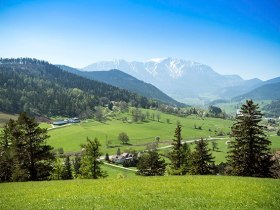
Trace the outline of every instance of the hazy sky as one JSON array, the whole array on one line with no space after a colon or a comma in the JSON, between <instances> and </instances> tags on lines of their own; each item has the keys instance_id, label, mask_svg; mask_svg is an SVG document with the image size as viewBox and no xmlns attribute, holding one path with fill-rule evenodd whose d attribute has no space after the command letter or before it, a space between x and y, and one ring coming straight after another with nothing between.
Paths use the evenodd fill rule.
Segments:
<instances>
[{"instance_id":1,"label":"hazy sky","mask_svg":"<svg viewBox=\"0 0 280 210\"><path fill-rule=\"evenodd\" d=\"M0 57L31 57L46 60L55 64L63 64L75 67L83 67L96 61L118 59L143 61L151 58L164 57L173 57L196 61L210 66L216 71L222 74L238 74L247 79L257 77L261 79L267 79L280 76L280 0L176 0L92 0L0 0Z\"/></svg>"}]
</instances>

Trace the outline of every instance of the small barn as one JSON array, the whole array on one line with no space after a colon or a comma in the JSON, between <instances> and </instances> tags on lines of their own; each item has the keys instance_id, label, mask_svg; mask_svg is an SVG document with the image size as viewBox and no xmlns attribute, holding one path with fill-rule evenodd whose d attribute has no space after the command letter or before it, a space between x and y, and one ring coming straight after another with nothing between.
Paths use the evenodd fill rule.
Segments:
<instances>
[{"instance_id":1,"label":"small barn","mask_svg":"<svg viewBox=\"0 0 280 210\"><path fill-rule=\"evenodd\" d=\"M54 120L53 125L59 126L67 124L67 121L61 120L57 121L55 121Z\"/></svg>"}]
</instances>

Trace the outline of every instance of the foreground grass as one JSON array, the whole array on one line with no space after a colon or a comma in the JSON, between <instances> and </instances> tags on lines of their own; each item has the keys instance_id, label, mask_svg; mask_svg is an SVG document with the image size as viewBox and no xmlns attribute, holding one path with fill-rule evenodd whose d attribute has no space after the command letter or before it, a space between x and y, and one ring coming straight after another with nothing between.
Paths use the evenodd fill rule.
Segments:
<instances>
[{"instance_id":1,"label":"foreground grass","mask_svg":"<svg viewBox=\"0 0 280 210\"><path fill-rule=\"evenodd\" d=\"M0 184L0 209L6 210L7 209L251 209L279 209L280 201L280 181L271 179L244 178L236 177L200 176L168 177L136 177L132 179L114 179L90 180L57 181L41 182L15 183Z\"/></svg>"}]
</instances>

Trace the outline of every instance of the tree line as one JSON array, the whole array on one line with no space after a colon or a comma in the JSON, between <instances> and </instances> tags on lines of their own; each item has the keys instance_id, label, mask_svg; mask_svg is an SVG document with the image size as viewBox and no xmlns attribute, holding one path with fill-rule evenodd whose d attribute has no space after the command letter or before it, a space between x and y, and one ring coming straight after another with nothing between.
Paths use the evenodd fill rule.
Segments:
<instances>
[{"instance_id":1,"label":"tree line","mask_svg":"<svg viewBox=\"0 0 280 210\"><path fill-rule=\"evenodd\" d=\"M262 115L259 109L258 105L254 104L252 100L248 100L241 108L240 114L236 115L236 120L233 126L231 136L235 139L231 142L227 158L228 162L226 164L222 164L222 168L221 172L226 175L246 176L257 177L279 177L279 160L274 156L271 153L270 145L271 143L265 133L265 127L261 125ZM182 129L181 125L178 125L175 131L172 150L168 155L171 162L167 169L168 174L174 175L197 174L203 175L208 174L215 174L220 170L214 164L213 158L208 147L208 143L202 139L195 142L196 146L192 153L188 145L182 143L181 129ZM163 175L163 169L166 165L163 160L160 160L157 151L156 150L148 152L144 159L140 158L139 171L138 173L142 175ZM158 167L153 166L157 163Z\"/></svg>"},{"instance_id":2,"label":"tree line","mask_svg":"<svg viewBox=\"0 0 280 210\"><path fill-rule=\"evenodd\" d=\"M38 123L35 120L35 118L30 117L25 113L21 113L17 120L11 120L5 124L0 137L0 182L23 181L37 181L53 179L73 179L73 166L75 173L74 172L75 177L96 179L100 177L105 177L108 175L101 170L100 166L102 163L99 159L101 155L100 148L101 146L97 139L91 140L87 138L87 144L81 145L82 149L81 155L75 157L72 161L69 156L65 157L63 163L60 157L53 152L53 148L45 143L48 137L47 133L47 129L40 128Z\"/></svg>"},{"instance_id":3,"label":"tree line","mask_svg":"<svg viewBox=\"0 0 280 210\"><path fill-rule=\"evenodd\" d=\"M224 164L222 170L217 168L214 163L214 159L208 147L208 143L203 139L196 141L194 151L191 150L188 144L182 142L182 126L178 124L175 131L171 150L166 157L170 159L170 164L167 164L162 156L157 151L156 146L141 154L136 161L126 163L126 165L136 164L138 170L136 174L146 176L161 176L166 174L173 175L200 174L200 175L213 174L223 171L225 175L247 176L258 177L279 177L280 171L279 159L272 156L270 149L270 142L265 133L265 127L261 125L262 115L257 105L250 99L241 108L240 114L236 116L236 120L232 127L232 137L235 139L231 142L227 158L228 162ZM53 152L53 148L46 144L47 134L47 130L40 128L34 118L30 117L25 113L21 113L17 120L11 120L5 125L0 137L0 182L19 181L34 181L54 179L91 178L96 179L102 177L106 177L107 173L101 169L101 146L98 139L91 140L87 138L87 143L81 146L82 150L81 154L77 155L73 158L65 157L63 163L60 157L55 157ZM119 139L127 141L124 134L120 134Z\"/></svg>"}]
</instances>

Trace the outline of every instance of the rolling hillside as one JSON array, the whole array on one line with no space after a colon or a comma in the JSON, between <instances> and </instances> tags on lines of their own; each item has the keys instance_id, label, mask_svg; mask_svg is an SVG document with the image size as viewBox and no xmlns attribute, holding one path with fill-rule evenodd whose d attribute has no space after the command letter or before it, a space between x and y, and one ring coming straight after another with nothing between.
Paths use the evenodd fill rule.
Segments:
<instances>
[{"instance_id":1,"label":"rolling hillside","mask_svg":"<svg viewBox=\"0 0 280 210\"><path fill-rule=\"evenodd\" d=\"M263 100L273 100L280 99L280 82L276 83L268 83L249 92L245 94L236 97L232 100L239 101L244 100L244 99Z\"/></svg>"},{"instance_id":2,"label":"rolling hillside","mask_svg":"<svg viewBox=\"0 0 280 210\"><path fill-rule=\"evenodd\" d=\"M149 107L156 103L134 93L100 82L91 80L62 70L54 65L48 63L48 62L27 58L22 58L20 59L0 59L0 109L2 112L13 113L17 113L23 111L34 114L42 114L50 116L56 115L65 116L76 116L81 114L87 110L93 110L95 106L99 104L99 98L106 97L113 101L118 101L133 102L136 106Z\"/></svg>"},{"instance_id":3,"label":"rolling hillside","mask_svg":"<svg viewBox=\"0 0 280 210\"><path fill-rule=\"evenodd\" d=\"M94 80L106 83L126 90L136 93L145 97L154 99L161 102L173 105L180 106L186 106L183 104L178 102L170 97L154 86L148 83L142 82L144 81L139 80L132 76L119 70L115 69L107 71L80 71L76 69L67 66L61 65L57 65L61 68L66 71Z\"/></svg>"}]
</instances>

